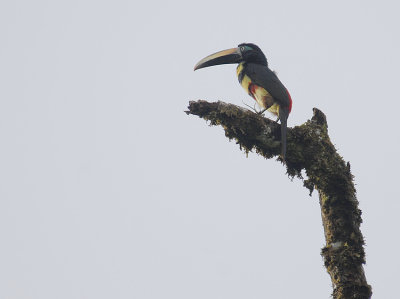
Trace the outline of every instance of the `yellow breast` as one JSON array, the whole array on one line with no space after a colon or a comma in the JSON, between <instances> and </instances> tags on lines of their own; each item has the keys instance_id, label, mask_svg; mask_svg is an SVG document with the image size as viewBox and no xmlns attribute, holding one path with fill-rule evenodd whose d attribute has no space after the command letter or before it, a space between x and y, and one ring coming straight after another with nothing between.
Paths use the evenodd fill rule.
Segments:
<instances>
[{"instance_id":1,"label":"yellow breast","mask_svg":"<svg viewBox=\"0 0 400 299\"><path fill-rule=\"evenodd\" d=\"M243 75L242 80L240 83L246 92L255 99L258 104L262 109L266 109L270 112L276 115L279 115L279 105L275 103L272 97L267 90L253 83L252 83L251 79L247 75ZM243 70L243 62L237 66L237 75L239 78Z\"/></svg>"},{"instance_id":2,"label":"yellow breast","mask_svg":"<svg viewBox=\"0 0 400 299\"><path fill-rule=\"evenodd\" d=\"M246 75L244 75L240 83L241 85L249 95L253 97L249 90L249 87L251 83L251 79ZM237 75L239 78L243 70L243 63L240 63L237 68Z\"/></svg>"}]
</instances>

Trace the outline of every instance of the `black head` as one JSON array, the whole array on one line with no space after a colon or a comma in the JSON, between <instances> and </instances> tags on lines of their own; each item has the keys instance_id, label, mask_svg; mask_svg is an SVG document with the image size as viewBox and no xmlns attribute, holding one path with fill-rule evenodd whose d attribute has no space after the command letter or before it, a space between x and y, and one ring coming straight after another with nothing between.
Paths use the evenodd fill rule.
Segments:
<instances>
[{"instance_id":1,"label":"black head","mask_svg":"<svg viewBox=\"0 0 400 299\"><path fill-rule=\"evenodd\" d=\"M268 63L266 58L264 54L260 48L256 45L251 43L243 43L237 46L240 50L242 58L242 61L255 63L264 65L268 66Z\"/></svg>"}]
</instances>

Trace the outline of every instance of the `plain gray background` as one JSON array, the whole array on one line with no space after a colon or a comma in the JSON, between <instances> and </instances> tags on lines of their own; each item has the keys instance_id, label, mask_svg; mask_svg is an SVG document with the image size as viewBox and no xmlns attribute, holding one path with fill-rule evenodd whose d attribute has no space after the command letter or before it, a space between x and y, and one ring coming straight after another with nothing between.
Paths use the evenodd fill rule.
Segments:
<instances>
[{"instance_id":1,"label":"plain gray background","mask_svg":"<svg viewBox=\"0 0 400 299\"><path fill-rule=\"evenodd\" d=\"M271 66L290 91L294 103L288 126L300 125L312 116L312 108L317 107L327 114L331 139L344 159L351 162L364 222L361 228L366 240L367 263L365 270L375 298L394 298L397 293L400 244L398 239L399 221L398 169L400 165L398 131L400 47L398 1L137 1L6 1L0 3L0 299L109 298L183 298L330 298L331 284L320 254L324 241L317 194L310 197L299 179L288 180L283 165L273 160L265 160L252 153L247 158L234 142L229 142L220 127L209 127L204 120L183 113L190 99L222 100L243 106L254 102L238 84L233 65L215 67L193 72L194 64L206 55L247 42L257 43L264 51Z\"/></svg>"}]
</instances>

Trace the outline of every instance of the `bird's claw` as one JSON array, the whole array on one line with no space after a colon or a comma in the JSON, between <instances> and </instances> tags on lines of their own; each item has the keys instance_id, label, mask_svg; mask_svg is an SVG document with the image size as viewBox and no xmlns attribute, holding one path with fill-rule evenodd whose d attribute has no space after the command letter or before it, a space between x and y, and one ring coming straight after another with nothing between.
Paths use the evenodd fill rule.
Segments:
<instances>
[{"instance_id":1,"label":"bird's claw","mask_svg":"<svg viewBox=\"0 0 400 299\"><path fill-rule=\"evenodd\" d=\"M252 107L244 102L244 101L241 102L255 113L257 113L255 114L261 115L268 109L266 108L259 111L256 109L256 105L255 103L253 107Z\"/></svg>"},{"instance_id":2,"label":"bird's claw","mask_svg":"<svg viewBox=\"0 0 400 299\"><path fill-rule=\"evenodd\" d=\"M252 107L244 102L243 100L242 103L250 109L254 111L254 112L258 114L259 113L256 109L254 104L254 107Z\"/></svg>"},{"instance_id":3,"label":"bird's claw","mask_svg":"<svg viewBox=\"0 0 400 299\"><path fill-rule=\"evenodd\" d=\"M256 114L262 115L267 109L266 108L261 110L255 113L258 113Z\"/></svg>"}]
</instances>

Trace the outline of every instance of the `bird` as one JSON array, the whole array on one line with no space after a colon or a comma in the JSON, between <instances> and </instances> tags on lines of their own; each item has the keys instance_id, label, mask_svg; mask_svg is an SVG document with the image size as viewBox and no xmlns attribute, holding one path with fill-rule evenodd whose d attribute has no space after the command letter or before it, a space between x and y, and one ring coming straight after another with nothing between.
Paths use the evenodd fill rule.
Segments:
<instances>
[{"instance_id":1,"label":"bird","mask_svg":"<svg viewBox=\"0 0 400 299\"><path fill-rule=\"evenodd\" d=\"M281 155L284 162L286 158L286 152L287 120L292 108L292 100L288 91L273 71L269 68L267 58L259 47L252 43L241 43L237 47L217 52L202 59L195 65L194 70L196 70L211 66L225 64L238 64L236 71L239 82L245 90L258 104L262 110L258 113L262 114L267 110L278 117L277 121L281 121Z\"/></svg>"}]
</instances>

